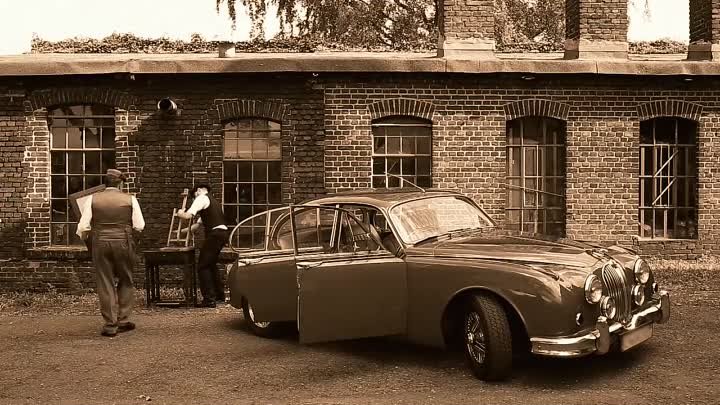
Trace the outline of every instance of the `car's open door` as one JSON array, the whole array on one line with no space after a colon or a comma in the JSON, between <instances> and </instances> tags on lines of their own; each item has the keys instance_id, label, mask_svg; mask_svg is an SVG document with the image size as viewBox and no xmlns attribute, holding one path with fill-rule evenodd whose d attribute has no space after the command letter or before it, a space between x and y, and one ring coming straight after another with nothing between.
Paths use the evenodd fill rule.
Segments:
<instances>
[{"instance_id":1,"label":"car's open door","mask_svg":"<svg viewBox=\"0 0 720 405\"><path fill-rule=\"evenodd\" d=\"M368 337L404 334L406 330L407 291L405 262L383 248L376 233L361 223L349 212L339 208L298 206L293 208L293 221L296 251L297 276L299 289L298 302L298 326L301 343L309 343ZM322 246L322 251L302 251L312 245Z\"/></svg>"},{"instance_id":2,"label":"car's open door","mask_svg":"<svg viewBox=\"0 0 720 405\"><path fill-rule=\"evenodd\" d=\"M253 216L243 221L234 228L230 238L230 245L237 256L237 270L229 275L228 284L231 291L231 297L234 306L240 307L239 297L246 300L252 305L255 319L260 322L269 321L295 321L297 312L297 289L295 255L290 234L289 207L270 210Z\"/></svg>"}]
</instances>

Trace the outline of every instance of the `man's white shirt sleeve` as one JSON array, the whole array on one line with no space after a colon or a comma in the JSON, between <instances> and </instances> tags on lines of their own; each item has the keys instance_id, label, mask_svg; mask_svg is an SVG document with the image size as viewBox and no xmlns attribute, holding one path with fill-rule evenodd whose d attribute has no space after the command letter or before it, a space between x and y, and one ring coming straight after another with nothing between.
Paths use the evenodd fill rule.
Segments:
<instances>
[{"instance_id":1,"label":"man's white shirt sleeve","mask_svg":"<svg viewBox=\"0 0 720 405\"><path fill-rule=\"evenodd\" d=\"M132 227L137 231L143 231L145 226L145 222L138 202L135 196L131 196L132 204Z\"/></svg>"},{"instance_id":2,"label":"man's white shirt sleeve","mask_svg":"<svg viewBox=\"0 0 720 405\"><path fill-rule=\"evenodd\" d=\"M200 211L210 206L210 201L206 194L201 194L195 198L190 208L186 212L194 216Z\"/></svg>"}]
</instances>

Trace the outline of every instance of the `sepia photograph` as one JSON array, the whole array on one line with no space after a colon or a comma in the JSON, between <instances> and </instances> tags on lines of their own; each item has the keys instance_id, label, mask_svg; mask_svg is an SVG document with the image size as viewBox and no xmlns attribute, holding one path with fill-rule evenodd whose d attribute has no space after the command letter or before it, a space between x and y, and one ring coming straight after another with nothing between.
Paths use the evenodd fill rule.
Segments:
<instances>
[{"instance_id":1,"label":"sepia photograph","mask_svg":"<svg viewBox=\"0 0 720 405\"><path fill-rule=\"evenodd\" d=\"M598 404L603 405L720 404L720 0L0 0L0 405L124 405L149 404L312 405Z\"/></svg>"}]
</instances>

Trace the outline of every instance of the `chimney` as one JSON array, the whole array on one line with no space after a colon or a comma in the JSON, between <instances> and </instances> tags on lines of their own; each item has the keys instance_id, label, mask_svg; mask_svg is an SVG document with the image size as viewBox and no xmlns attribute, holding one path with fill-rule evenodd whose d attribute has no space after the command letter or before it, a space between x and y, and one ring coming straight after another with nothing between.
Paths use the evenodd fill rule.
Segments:
<instances>
[{"instance_id":1,"label":"chimney","mask_svg":"<svg viewBox=\"0 0 720 405\"><path fill-rule=\"evenodd\" d=\"M438 0L437 8L439 32L437 56L441 57L462 59L495 58L494 51L495 46L494 31L494 0Z\"/></svg>"},{"instance_id":2,"label":"chimney","mask_svg":"<svg viewBox=\"0 0 720 405\"><path fill-rule=\"evenodd\" d=\"M566 26L565 59L627 59L628 51L627 33L628 29L628 18L627 14L628 0L566 0Z\"/></svg>"},{"instance_id":3,"label":"chimney","mask_svg":"<svg viewBox=\"0 0 720 405\"><path fill-rule=\"evenodd\" d=\"M688 60L720 60L720 0L689 0L690 42L688 49Z\"/></svg>"}]
</instances>

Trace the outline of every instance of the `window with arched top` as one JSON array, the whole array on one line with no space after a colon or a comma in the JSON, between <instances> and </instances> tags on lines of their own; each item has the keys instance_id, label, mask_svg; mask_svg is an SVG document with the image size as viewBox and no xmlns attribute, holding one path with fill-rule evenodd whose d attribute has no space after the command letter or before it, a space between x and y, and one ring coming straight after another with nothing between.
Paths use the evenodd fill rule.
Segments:
<instances>
[{"instance_id":1,"label":"window with arched top","mask_svg":"<svg viewBox=\"0 0 720 405\"><path fill-rule=\"evenodd\" d=\"M697 122L688 119L669 117L660 117L641 122L640 129L640 194L639 217L639 236L648 238L697 239L698 174L697 155Z\"/></svg>"},{"instance_id":2,"label":"window with arched top","mask_svg":"<svg viewBox=\"0 0 720 405\"><path fill-rule=\"evenodd\" d=\"M256 118L244 118L225 123L224 128L223 169L223 208L228 224L236 224L253 215L282 205L281 179L282 165L281 138L281 124L271 120Z\"/></svg>"},{"instance_id":3,"label":"window with arched top","mask_svg":"<svg viewBox=\"0 0 720 405\"><path fill-rule=\"evenodd\" d=\"M68 195L102 184L104 174L108 168L115 168L115 119L113 107L101 105L73 105L57 107L48 111L48 125L50 133L50 155L51 177L50 187L51 207L51 245L83 245L76 233L78 219L70 207Z\"/></svg>"},{"instance_id":4,"label":"window with arched top","mask_svg":"<svg viewBox=\"0 0 720 405\"><path fill-rule=\"evenodd\" d=\"M536 234L561 237L565 235L565 179L566 157L566 122L553 118L532 116L512 120L507 123L507 182L506 225L509 229Z\"/></svg>"},{"instance_id":5,"label":"window with arched top","mask_svg":"<svg viewBox=\"0 0 720 405\"><path fill-rule=\"evenodd\" d=\"M428 120L412 117L397 116L378 119L372 122L373 145L372 188L409 187L408 181L421 187L432 187L431 171L432 167L432 123Z\"/></svg>"}]
</instances>

